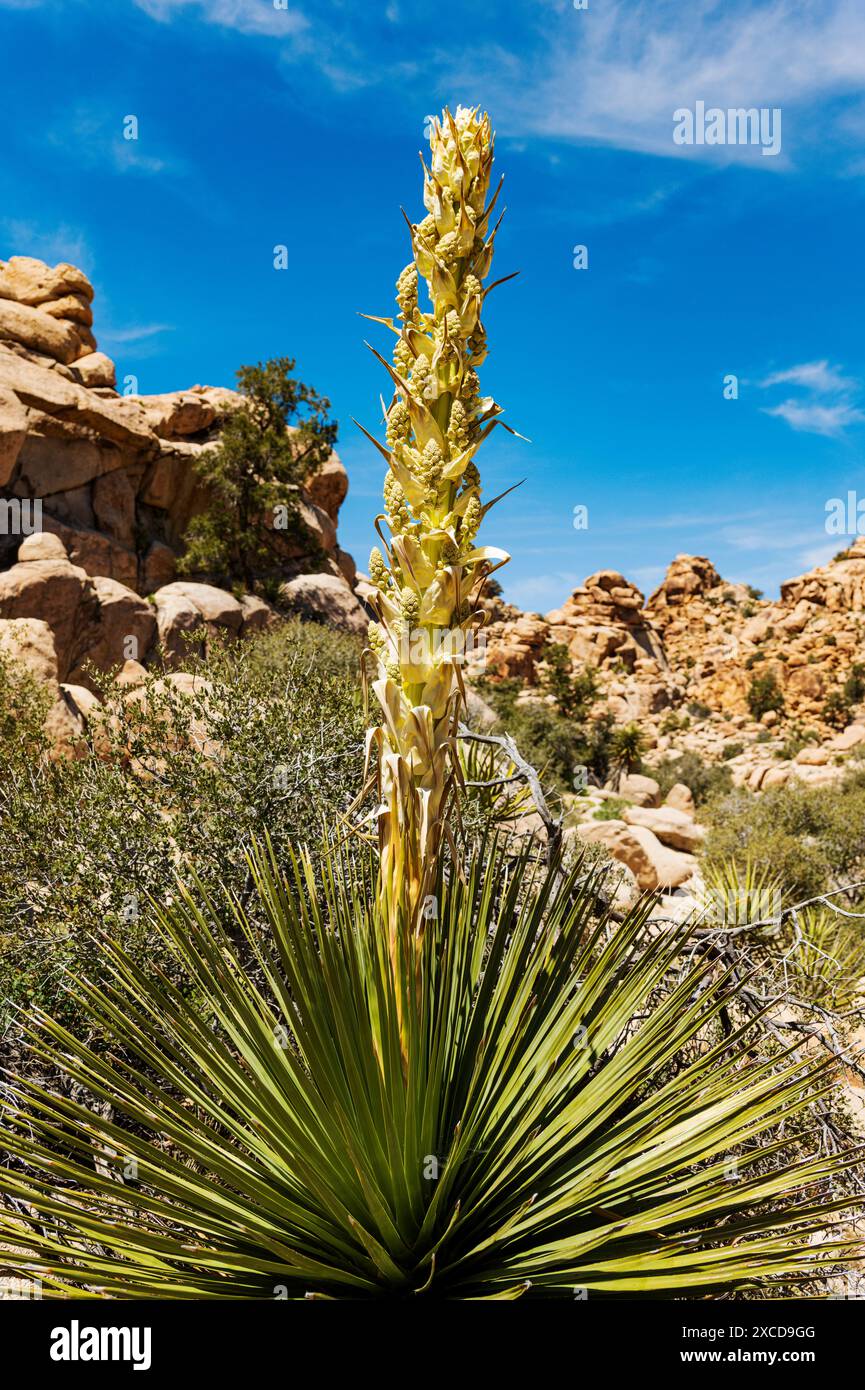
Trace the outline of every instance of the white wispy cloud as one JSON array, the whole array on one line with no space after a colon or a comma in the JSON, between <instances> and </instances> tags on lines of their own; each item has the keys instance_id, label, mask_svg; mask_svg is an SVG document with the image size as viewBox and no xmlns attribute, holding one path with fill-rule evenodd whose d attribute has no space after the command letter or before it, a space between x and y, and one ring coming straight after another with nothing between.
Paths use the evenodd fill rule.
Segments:
<instances>
[{"instance_id":1,"label":"white wispy cloud","mask_svg":"<svg viewBox=\"0 0 865 1390\"><path fill-rule=\"evenodd\" d=\"M744 524L758 518L760 513L753 510L723 514L710 510L696 513L669 512L654 516L641 515L631 519L625 518L617 519L615 526L617 532L627 531L666 530L671 529L678 532L730 524Z\"/></svg>"},{"instance_id":2,"label":"white wispy cloud","mask_svg":"<svg viewBox=\"0 0 865 1390\"><path fill-rule=\"evenodd\" d=\"M151 340L164 333L173 331L173 325L162 323L150 323L146 324L135 324L117 328L102 328L99 335L101 344L115 348L127 348L139 351L146 345L150 351Z\"/></svg>"},{"instance_id":3,"label":"white wispy cloud","mask_svg":"<svg viewBox=\"0 0 865 1390\"><path fill-rule=\"evenodd\" d=\"M82 104L69 111L46 132L40 132L40 140L45 141L86 169L108 169L120 174L135 174L147 176L181 173L184 167L182 161L159 146L158 136L153 131L146 115L141 113L107 110L103 107ZM131 115L139 122L137 138L125 138L124 130Z\"/></svg>"},{"instance_id":4,"label":"white wispy cloud","mask_svg":"<svg viewBox=\"0 0 865 1390\"><path fill-rule=\"evenodd\" d=\"M790 518L772 518L760 527L725 529L718 538L726 546L747 556L741 570L734 560L729 566L729 577L733 582L754 583L769 590L776 588L785 580L829 562L839 549L839 537L827 538L823 533L822 512L812 528Z\"/></svg>"},{"instance_id":5,"label":"white wispy cloud","mask_svg":"<svg viewBox=\"0 0 865 1390\"><path fill-rule=\"evenodd\" d=\"M540 7L532 0L514 0L495 24L484 24L484 6L465 15L471 40L455 51L429 41L427 5L391 0L383 11L355 7L348 25L345 5L329 0L289 0L287 9L274 9L273 0L133 0L139 9L162 24L184 16L242 34L265 36L276 40L281 64L301 60L338 90L422 78L457 93L483 92L501 134L518 140L537 135L719 163L745 159L771 170L789 163L788 150L808 141L824 150L834 139L858 151L860 144L848 102L827 113L827 103L837 97L860 97L865 86L865 9L860 0L826 0L806 6L795 0L617 0L579 12L566 0L552 0ZM761 159L759 145L673 145L674 111L693 107L698 99L718 108L782 108L784 142L779 158ZM821 120L787 124L787 116L822 103ZM383 26L405 37L399 48L383 42Z\"/></svg>"},{"instance_id":6,"label":"white wispy cloud","mask_svg":"<svg viewBox=\"0 0 865 1390\"><path fill-rule=\"evenodd\" d=\"M756 384L766 391L780 385L798 388L804 393L798 398L791 397L770 406L761 407L764 414L784 420L794 431L812 433L837 439L850 427L865 421L865 414L859 406L857 399L861 384L824 358L771 372Z\"/></svg>"},{"instance_id":7,"label":"white wispy cloud","mask_svg":"<svg viewBox=\"0 0 865 1390\"><path fill-rule=\"evenodd\" d=\"M28 255L51 264L59 262L69 262L87 271L93 265L93 256L85 235L80 229L62 224L47 230L26 219L2 218L0 222L0 238L4 260L13 255Z\"/></svg>"},{"instance_id":8,"label":"white wispy cloud","mask_svg":"<svg viewBox=\"0 0 865 1390\"><path fill-rule=\"evenodd\" d=\"M636 567L627 576L646 594L655 589L665 576L667 568L664 564L656 564Z\"/></svg>"},{"instance_id":9,"label":"white wispy cloud","mask_svg":"<svg viewBox=\"0 0 865 1390\"><path fill-rule=\"evenodd\" d=\"M801 553L800 560L804 569L810 569L827 564L845 543L835 536L832 540L822 542L806 549Z\"/></svg>"},{"instance_id":10,"label":"white wispy cloud","mask_svg":"<svg viewBox=\"0 0 865 1390\"><path fill-rule=\"evenodd\" d=\"M582 584L584 576L567 570L510 581L504 572L502 577L509 600L529 612L545 612L561 605L577 586Z\"/></svg>"},{"instance_id":11,"label":"white wispy cloud","mask_svg":"<svg viewBox=\"0 0 865 1390\"><path fill-rule=\"evenodd\" d=\"M789 399L776 406L763 409L765 414L782 419L796 431L813 433L834 438L840 437L848 427L865 420L865 413L849 403L822 404L818 401L804 402Z\"/></svg>"},{"instance_id":12,"label":"white wispy cloud","mask_svg":"<svg viewBox=\"0 0 865 1390\"><path fill-rule=\"evenodd\" d=\"M803 6L790 0L720 4L715 0L611 0L602 7L562 14L549 29L550 42L524 62L519 83L503 70L495 47L477 56L476 65L501 129L517 134L528 133L603 143L647 152L715 160L755 158L762 168L778 167L780 160L760 159L758 148L749 146L673 146L673 111L702 101L725 110L738 107L801 108L833 96L859 92L865 84L865 11L860 0L823 0L820 5ZM829 133L826 114L810 134L824 143Z\"/></svg>"},{"instance_id":13,"label":"white wispy cloud","mask_svg":"<svg viewBox=\"0 0 865 1390\"><path fill-rule=\"evenodd\" d=\"M272 0L135 0L136 6L161 23L170 21L178 14L189 13L210 23L246 34L283 38L306 30L310 23L296 5L276 8Z\"/></svg>"},{"instance_id":14,"label":"white wispy cloud","mask_svg":"<svg viewBox=\"0 0 865 1390\"><path fill-rule=\"evenodd\" d=\"M857 388L858 383L842 375L839 369L831 366L826 358L815 362L799 364L787 369L769 374L759 384L764 388L769 388L779 384L785 384L798 386L822 393L842 392Z\"/></svg>"}]
</instances>

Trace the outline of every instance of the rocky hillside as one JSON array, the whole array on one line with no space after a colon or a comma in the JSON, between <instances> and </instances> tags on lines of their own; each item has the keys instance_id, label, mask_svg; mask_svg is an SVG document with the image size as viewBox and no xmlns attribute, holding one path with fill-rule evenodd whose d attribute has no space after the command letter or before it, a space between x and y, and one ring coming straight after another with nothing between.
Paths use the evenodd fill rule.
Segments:
<instances>
[{"instance_id":1,"label":"rocky hillside","mask_svg":"<svg viewBox=\"0 0 865 1390\"><path fill-rule=\"evenodd\" d=\"M194 468L197 457L219 439L221 424L243 399L227 388L200 386L162 395L124 395L116 391L114 363L98 349L93 332L93 288L80 269L64 263L53 267L24 256L0 263L0 651L14 654L57 693L53 723L58 733L79 720L93 686L90 670L133 662L178 665L186 650L183 638L196 629L240 635L273 620L271 605L252 595L238 597L207 585L174 580L185 527L206 500ZM358 632L365 630L366 616L354 593L355 565L337 541L337 516L348 487L347 474L335 454L301 495L301 516L311 541L286 545L281 605Z\"/></svg>"},{"instance_id":2,"label":"rocky hillside","mask_svg":"<svg viewBox=\"0 0 865 1390\"><path fill-rule=\"evenodd\" d=\"M630 581L615 571L601 571L588 577L560 609L542 615L527 615L495 598L488 603L486 670L495 678L517 677L531 686L540 685L544 650L548 643L565 643L575 665L597 668L606 702L618 721L636 721L660 728L669 721L669 713L694 707L734 730L752 719L748 695L756 678L771 676L780 693L779 708L765 712L760 721L764 729L795 722L827 735L856 712L848 681L857 664L865 662L865 538L860 538L830 563L784 583L778 601L767 601L743 585L725 582L707 557L678 555L649 601Z\"/></svg>"}]
</instances>

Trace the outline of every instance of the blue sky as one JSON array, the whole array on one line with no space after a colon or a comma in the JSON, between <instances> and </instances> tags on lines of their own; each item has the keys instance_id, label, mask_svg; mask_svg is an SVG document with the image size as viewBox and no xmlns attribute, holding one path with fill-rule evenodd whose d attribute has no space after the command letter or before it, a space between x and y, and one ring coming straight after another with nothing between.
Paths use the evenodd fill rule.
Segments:
<instances>
[{"instance_id":1,"label":"blue sky","mask_svg":"<svg viewBox=\"0 0 865 1390\"><path fill-rule=\"evenodd\" d=\"M351 423L352 415L375 428L384 375L362 342L385 343L355 312L392 313L393 282L409 255L400 205L419 218L424 117L445 103L484 104L493 115L508 212L497 246L495 273L522 272L487 302L491 353L482 380L530 444L495 435L478 462L491 491L527 481L486 519L485 535L515 557L500 577L514 602L546 612L596 568L618 568L649 592L677 551L708 554L726 577L776 592L779 581L829 557L842 544L824 530L826 500L865 487L861 457L865 433L865 235L865 6L861 0L653 0L591 0L583 11L570 0L355 3L338 0L135 0L0 0L4 87L0 124L0 256L28 254L80 263L95 281L98 343L149 393L205 382L232 385L236 366L283 353L297 357L299 375L331 397L352 486L339 531L363 567L380 494L381 461ZM768 158L757 145L675 145L673 112L696 105L781 108L782 150ZM738 400L723 399L725 375L739 377ZM139 139L123 140L124 117L137 116ZM588 270L574 269L574 246L588 246ZM288 247L287 270L272 268L276 244ZM573 528L576 505L588 506L588 530Z\"/></svg>"}]
</instances>

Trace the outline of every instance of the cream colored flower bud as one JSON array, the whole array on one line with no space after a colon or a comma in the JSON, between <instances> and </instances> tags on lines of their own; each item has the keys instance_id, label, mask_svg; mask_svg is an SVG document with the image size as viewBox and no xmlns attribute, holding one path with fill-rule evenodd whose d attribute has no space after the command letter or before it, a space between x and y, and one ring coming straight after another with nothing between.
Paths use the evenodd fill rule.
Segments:
<instances>
[{"instance_id":1,"label":"cream colored flower bud","mask_svg":"<svg viewBox=\"0 0 865 1390\"><path fill-rule=\"evenodd\" d=\"M449 232L440 239L436 247L436 255L443 264L449 268L459 259L460 251L458 236L456 232Z\"/></svg>"},{"instance_id":2,"label":"cream colored flower bud","mask_svg":"<svg viewBox=\"0 0 865 1390\"><path fill-rule=\"evenodd\" d=\"M408 508L403 488L392 472L387 474L383 488L385 506L391 528L397 532L403 532L411 523L411 518Z\"/></svg>"},{"instance_id":3,"label":"cream colored flower bud","mask_svg":"<svg viewBox=\"0 0 865 1390\"><path fill-rule=\"evenodd\" d=\"M370 553L369 564L369 571L371 582L381 590L385 590L389 584L389 572L381 552L378 547L374 547Z\"/></svg>"},{"instance_id":4,"label":"cream colored flower bud","mask_svg":"<svg viewBox=\"0 0 865 1390\"><path fill-rule=\"evenodd\" d=\"M405 339L398 339L394 348L393 357L394 366L404 376L408 375L412 368L415 360L414 355Z\"/></svg>"},{"instance_id":5,"label":"cream colored flower bud","mask_svg":"<svg viewBox=\"0 0 865 1390\"><path fill-rule=\"evenodd\" d=\"M465 490L480 487L480 475L477 466L473 460L469 460L463 473L463 486Z\"/></svg>"},{"instance_id":6,"label":"cream colored flower bud","mask_svg":"<svg viewBox=\"0 0 865 1390\"><path fill-rule=\"evenodd\" d=\"M419 597L415 591L406 587L402 589L400 596L400 607L403 618L408 626L412 627L417 623L420 605Z\"/></svg>"},{"instance_id":7,"label":"cream colored flower bud","mask_svg":"<svg viewBox=\"0 0 865 1390\"><path fill-rule=\"evenodd\" d=\"M397 443L408 439L411 431L411 423L408 409L403 401L399 400L391 408L387 416L386 439L389 447L393 449Z\"/></svg>"},{"instance_id":8,"label":"cream colored flower bud","mask_svg":"<svg viewBox=\"0 0 865 1390\"><path fill-rule=\"evenodd\" d=\"M479 529L482 517L481 503L475 494L469 501L464 512L461 529L461 540L468 542L473 542Z\"/></svg>"},{"instance_id":9,"label":"cream colored flower bud","mask_svg":"<svg viewBox=\"0 0 865 1390\"><path fill-rule=\"evenodd\" d=\"M411 319L416 311L418 303L418 274L416 265L412 263L402 271L397 282L397 302L404 318Z\"/></svg>"},{"instance_id":10,"label":"cream colored flower bud","mask_svg":"<svg viewBox=\"0 0 865 1390\"><path fill-rule=\"evenodd\" d=\"M458 399L452 403L448 432L448 440L456 449L461 451L467 446L469 437L469 423L464 404Z\"/></svg>"}]
</instances>

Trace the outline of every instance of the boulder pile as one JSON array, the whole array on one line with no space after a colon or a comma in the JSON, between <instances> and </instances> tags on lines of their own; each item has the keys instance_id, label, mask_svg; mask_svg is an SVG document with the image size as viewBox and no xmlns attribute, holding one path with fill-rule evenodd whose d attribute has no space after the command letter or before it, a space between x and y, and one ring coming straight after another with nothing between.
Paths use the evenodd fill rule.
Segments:
<instances>
[{"instance_id":1,"label":"boulder pile","mask_svg":"<svg viewBox=\"0 0 865 1390\"><path fill-rule=\"evenodd\" d=\"M177 581L175 570L185 528L207 499L194 463L219 440L222 423L244 398L228 388L200 386L161 395L119 394L114 363L98 350L93 331L93 287L82 271L69 264L50 265L17 255L0 264L0 651L13 654L56 693L54 725L60 730L76 691L94 692L92 670L159 657L169 667L182 663L191 631L242 636L275 620L272 606L250 594L239 598L209 585ZM301 518L311 538L308 547L286 545L282 606L359 633L366 628L366 615L354 592L356 565L337 542L338 513L349 486L346 471L334 453L300 496Z\"/></svg>"}]
</instances>

